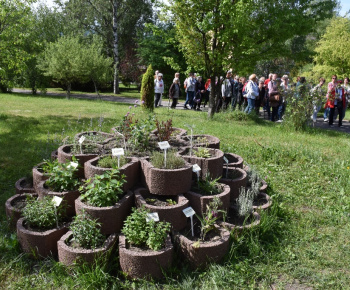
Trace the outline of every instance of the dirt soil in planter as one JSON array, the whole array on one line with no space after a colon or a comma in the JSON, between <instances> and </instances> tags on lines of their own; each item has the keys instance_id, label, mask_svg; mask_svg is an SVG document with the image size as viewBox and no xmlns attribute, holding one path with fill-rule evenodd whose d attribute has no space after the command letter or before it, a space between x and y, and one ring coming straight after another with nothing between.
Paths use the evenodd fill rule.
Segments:
<instances>
[{"instance_id":1,"label":"dirt soil in planter","mask_svg":"<svg viewBox=\"0 0 350 290\"><path fill-rule=\"evenodd\" d=\"M151 196L145 199L146 203L154 206L172 206L177 204L177 202L176 197L172 196L165 196L155 195L151 195ZM173 204L169 203L167 200L171 200L176 203Z\"/></svg>"},{"instance_id":2,"label":"dirt soil in planter","mask_svg":"<svg viewBox=\"0 0 350 290\"><path fill-rule=\"evenodd\" d=\"M79 243L77 241L73 240L73 235L69 240L65 240L65 244L68 246L73 248L76 249L86 250L86 248L81 247ZM107 236L105 236L105 240L104 238L100 243L101 244L98 244L96 248L98 248L102 247L107 238Z\"/></svg>"},{"instance_id":3,"label":"dirt soil in planter","mask_svg":"<svg viewBox=\"0 0 350 290\"><path fill-rule=\"evenodd\" d=\"M253 204L253 206L260 206L264 205L268 203L268 201L265 196L260 195L260 197L258 194L258 197L254 199Z\"/></svg>"},{"instance_id":4,"label":"dirt soil in planter","mask_svg":"<svg viewBox=\"0 0 350 290\"><path fill-rule=\"evenodd\" d=\"M31 227L27 225L27 224L25 221L23 225L26 230L37 232L43 232L57 228L59 228L68 227L70 223L70 221L63 221L65 222L60 222L58 223L58 227L56 226L53 228L48 228L44 229L35 227Z\"/></svg>"},{"instance_id":5,"label":"dirt soil in planter","mask_svg":"<svg viewBox=\"0 0 350 290\"><path fill-rule=\"evenodd\" d=\"M223 173L222 177L226 179L230 179L232 180L242 177L242 173L239 171L238 170L230 171L230 167L227 174L227 178L226 175L226 166L224 166Z\"/></svg>"},{"instance_id":6,"label":"dirt soil in planter","mask_svg":"<svg viewBox=\"0 0 350 290\"><path fill-rule=\"evenodd\" d=\"M248 217L247 218L238 216L237 211L236 211L230 207L228 214L226 217L225 223L226 222L232 224L236 226L241 226L249 224L252 224L255 220L253 213ZM232 203L231 204L232 206Z\"/></svg>"},{"instance_id":7,"label":"dirt soil in planter","mask_svg":"<svg viewBox=\"0 0 350 290\"><path fill-rule=\"evenodd\" d=\"M66 149L68 150L65 150L65 153L70 154L100 154L102 149L94 146L92 146L88 144L84 144L86 145L82 145L82 152L84 153L81 153L79 144L78 146L77 144L74 149L73 147L74 145L71 146Z\"/></svg>"},{"instance_id":8,"label":"dirt soil in planter","mask_svg":"<svg viewBox=\"0 0 350 290\"><path fill-rule=\"evenodd\" d=\"M205 196L209 196L221 194L224 190L224 186L220 185L216 188L218 188L218 191L216 193L210 194L205 193L198 188L196 184L193 184L191 187L190 191L191 191L198 194Z\"/></svg>"},{"instance_id":9,"label":"dirt soil in planter","mask_svg":"<svg viewBox=\"0 0 350 290\"><path fill-rule=\"evenodd\" d=\"M23 196L23 199L16 200L11 203L11 205L15 208L19 210L21 210L25 207L27 202L26 201L26 196Z\"/></svg>"}]
</instances>

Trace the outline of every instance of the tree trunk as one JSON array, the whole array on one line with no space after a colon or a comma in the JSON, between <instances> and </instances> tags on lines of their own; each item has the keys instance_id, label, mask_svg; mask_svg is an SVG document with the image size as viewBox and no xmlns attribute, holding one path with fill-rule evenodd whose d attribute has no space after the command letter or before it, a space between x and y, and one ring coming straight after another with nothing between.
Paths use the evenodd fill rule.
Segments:
<instances>
[{"instance_id":1,"label":"tree trunk","mask_svg":"<svg viewBox=\"0 0 350 290\"><path fill-rule=\"evenodd\" d=\"M99 100L101 100L101 97L99 93L96 81L92 80L95 88L95 91L98 96Z\"/></svg>"},{"instance_id":2,"label":"tree trunk","mask_svg":"<svg viewBox=\"0 0 350 290\"><path fill-rule=\"evenodd\" d=\"M118 34L117 30L118 26L117 17L118 5L117 0L114 0L113 3L113 45L114 65L114 73L113 92L115 94L119 94L119 78L118 74L119 64L118 43Z\"/></svg>"},{"instance_id":3,"label":"tree trunk","mask_svg":"<svg viewBox=\"0 0 350 290\"><path fill-rule=\"evenodd\" d=\"M66 98L69 99L70 99L71 86L71 82L68 82L67 85Z\"/></svg>"},{"instance_id":4,"label":"tree trunk","mask_svg":"<svg viewBox=\"0 0 350 290\"><path fill-rule=\"evenodd\" d=\"M216 108L216 104L215 97L216 99L217 86L215 83L215 76L211 76L211 88L209 100L208 117L211 118L214 116ZM219 84L219 79L218 82Z\"/></svg>"}]
</instances>

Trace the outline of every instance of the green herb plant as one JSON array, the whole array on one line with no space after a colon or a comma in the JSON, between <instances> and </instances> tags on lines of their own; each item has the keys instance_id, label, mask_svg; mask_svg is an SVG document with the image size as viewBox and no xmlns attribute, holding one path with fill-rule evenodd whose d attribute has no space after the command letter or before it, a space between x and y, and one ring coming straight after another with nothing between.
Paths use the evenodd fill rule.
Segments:
<instances>
[{"instance_id":1,"label":"green herb plant","mask_svg":"<svg viewBox=\"0 0 350 290\"><path fill-rule=\"evenodd\" d=\"M103 168L118 168L118 158L116 157L110 156L106 156L101 158L100 158L97 163L97 166ZM119 166L121 167L129 162L125 156L120 156L119 161L120 162Z\"/></svg>"},{"instance_id":2,"label":"green herb plant","mask_svg":"<svg viewBox=\"0 0 350 290\"><path fill-rule=\"evenodd\" d=\"M197 148L194 152L194 155L200 158L209 158L211 157L210 150L208 148L202 147Z\"/></svg>"},{"instance_id":3,"label":"green herb plant","mask_svg":"<svg viewBox=\"0 0 350 290\"><path fill-rule=\"evenodd\" d=\"M156 251L164 248L166 238L171 227L170 223L166 222L156 222L151 219L148 223L146 220L148 210L144 208L133 208L131 216L130 214L124 223L124 228L123 226L122 232L125 236L127 241L131 244L138 247L142 247L146 246L151 249Z\"/></svg>"},{"instance_id":4,"label":"green herb plant","mask_svg":"<svg viewBox=\"0 0 350 290\"><path fill-rule=\"evenodd\" d=\"M185 166L185 162L183 158L180 156L178 156L176 151L174 150L169 150L167 153L166 162L166 166L165 168L164 159L164 154L165 153L156 151L152 152L150 159L151 162L154 167L164 169L177 169L182 168Z\"/></svg>"},{"instance_id":5,"label":"green herb plant","mask_svg":"<svg viewBox=\"0 0 350 290\"><path fill-rule=\"evenodd\" d=\"M57 159L51 160L48 159L44 160L42 165L41 165L39 169L40 169L45 176L49 176L53 170L56 166L59 166L59 163Z\"/></svg>"},{"instance_id":6,"label":"green herb plant","mask_svg":"<svg viewBox=\"0 0 350 290\"><path fill-rule=\"evenodd\" d=\"M155 134L158 138L159 141L169 141L173 132L172 121L172 119L168 119L167 121L161 121L161 122L157 119L156 118L155 122L157 130Z\"/></svg>"},{"instance_id":7,"label":"green herb plant","mask_svg":"<svg viewBox=\"0 0 350 290\"><path fill-rule=\"evenodd\" d=\"M78 166L77 169L70 165L71 161L69 161L65 163L58 163L49 167L50 172L49 179L45 183L48 187L54 191L59 192L69 191L76 190L80 184L79 179L75 176L78 170ZM74 155L72 161L76 162Z\"/></svg>"},{"instance_id":8,"label":"green herb plant","mask_svg":"<svg viewBox=\"0 0 350 290\"><path fill-rule=\"evenodd\" d=\"M88 214L84 211L82 213L74 217L74 219L70 225L70 229L73 233L73 237L71 240L72 244L76 244L81 247L85 249L97 248L103 245L104 237L101 233L100 228L101 224L99 223Z\"/></svg>"},{"instance_id":9,"label":"green herb plant","mask_svg":"<svg viewBox=\"0 0 350 290\"><path fill-rule=\"evenodd\" d=\"M121 175L118 169L107 170L103 175L95 175L93 179L86 180L84 185L79 188L80 191L84 192L81 196L81 200L86 202L90 205L98 207L103 207L112 206L116 204L119 200L121 196L124 192L123 190L123 186L125 182L125 175Z\"/></svg>"},{"instance_id":10,"label":"green herb plant","mask_svg":"<svg viewBox=\"0 0 350 290\"><path fill-rule=\"evenodd\" d=\"M254 194L252 190L250 189L246 189L245 187L241 187L239 191L239 196L236 200L237 210L238 215L241 217L247 218L253 211L253 206Z\"/></svg>"},{"instance_id":11,"label":"green herb plant","mask_svg":"<svg viewBox=\"0 0 350 290\"><path fill-rule=\"evenodd\" d=\"M37 229L47 230L48 229L52 229L56 227L58 222L62 221L64 218L64 204L61 204L57 209L52 201L52 197L47 196L40 200L30 196L27 197L26 205L23 210L22 214L26 223L26 225L32 228Z\"/></svg>"},{"instance_id":12,"label":"green herb plant","mask_svg":"<svg viewBox=\"0 0 350 290\"><path fill-rule=\"evenodd\" d=\"M220 178L220 177L216 179L211 179L210 174L207 174L205 178L206 179L200 179L198 180L196 185L195 188L200 194L205 195L215 195L221 193L222 189L222 187L218 181Z\"/></svg>"},{"instance_id":13,"label":"green herb plant","mask_svg":"<svg viewBox=\"0 0 350 290\"><path fill-rule=\"evenodd\" d=\"M174 200L170 199L166 199L166 203L167 202L169 206L175 205L178 203Z\"/></svg>"},{"instance_id":14,"label":"green herb plant","mask_svg":"<svg viewBox=\"0 0 350 290\"><path fill-rule=\"evenodd\" d=\"M128 142L132 147L142 151L149 149L151 133L154 129L155 128L154 123L154 116L152 115L148 115L148 118L144 120L141 122L139 122L132 124L131 128L130 137L128 141Z\"/></svg>"}]
</instances>

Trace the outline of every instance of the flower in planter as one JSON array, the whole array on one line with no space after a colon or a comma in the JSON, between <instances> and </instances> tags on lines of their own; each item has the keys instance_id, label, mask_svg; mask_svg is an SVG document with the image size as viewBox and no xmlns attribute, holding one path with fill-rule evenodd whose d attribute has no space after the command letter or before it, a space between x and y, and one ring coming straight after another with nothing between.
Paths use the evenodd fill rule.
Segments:
<instances>
[{"instance_id":1,"label":"flower in planter","mask_svg":"<svg viewBox=\"0 0 350 290\"><path fill-rule=\"evenodd\" d=\"M168 234L170 230L171 225L167 222L156 222L153 220L147 221L146 219L149 212L146 208L133 208L133 211L131 215L127 217L123 227L122 232L125 236L127 241L131 244L138 247L142 247L146 246L151 249L155 251L162 249L165 245L165 241Z\"/></svg>"},{"instance_id":2,"label":"flower in planter","mask_svg":"<svg viewBox=\"0 0 350 290\"><path fill-rule=\"evenodd\" d=\"M118 202L121 196L124 192L123 190L123 186L125 182L125 175L121 175L118 169L113 169L108 171L101 175L96 175L92 180L91 178L86 181L84 185L79 188L79 190L85 192L81 196L81 201L86 201L90 205L100 207L112 206Z\"/></svg>"},{"instance_id":3,"label":"flower in planter","mask_svg":"<svg viewBox=\"0 0 350 290\"><path fill-rule=\"evenodd\" d=\"M166 121L162 121L160 122L157 118L155 121L156 126L157 130L156 130L155 134L158 138L159 141L169 141L171 136L173 132L172 121L172 119L171 118Z\"/></svg>"}]
</instances>

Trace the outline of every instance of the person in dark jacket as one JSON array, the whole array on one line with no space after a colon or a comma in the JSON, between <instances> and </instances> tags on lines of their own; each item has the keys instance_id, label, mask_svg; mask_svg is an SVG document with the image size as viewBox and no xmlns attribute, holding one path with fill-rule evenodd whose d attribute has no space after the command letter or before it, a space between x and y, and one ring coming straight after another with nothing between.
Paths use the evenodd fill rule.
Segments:
<instances>
[{"instance_id":1,"label":"person in dark jacket","mask_svg":"<svg viewBox=\"0 0 350 290\"><path fill-rule=\"evenodd\" d=\"M260 78L258 87L259 89L259 95L255 100L255 111L257 115L259 115L259 111L261 106L263 105L263 101L265 97L266 92L265 89L264 81L265 81L263 77L261 78Z\"/></svg>"},{"instance_id":2,"label":"person in dark jacket","mask_svg":"<svg viewBox=\"0 0 350 290\"><path fill-rule=\"evenodd\" d=\"M179 98L181 96L180 83L179 78L174 78L172 85L170 86L169 93L169 99L172 99L171 109L175 109Z\"/></svg>"},{"instance_id":3,"label":"person in dark jacket","mask_svg":"<svg viewBox=\"0 0 350 290\"><path fill-rule=\"evenodd\" d=\"M205 88L205 84L202 81L202 77L198 76L197 79L197 81L195 85L195 96L193 102L193 109L198 111L202 111L200 109L201 102L204 97L204 96L206 92Z\"/></svg>"}]
</instances>

